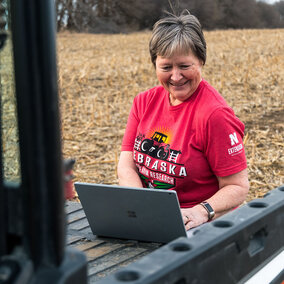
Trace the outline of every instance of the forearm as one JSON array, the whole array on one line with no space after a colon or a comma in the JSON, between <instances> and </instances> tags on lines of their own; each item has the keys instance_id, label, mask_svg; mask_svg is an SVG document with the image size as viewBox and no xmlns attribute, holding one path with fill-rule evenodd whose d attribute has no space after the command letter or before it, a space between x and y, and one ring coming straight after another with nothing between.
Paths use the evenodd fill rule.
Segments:
<instances>
[{"instance_id":1,"label":"forearm","mask_svg":"<svg viewBox=\"0 0 284 284\"><path fill-rule=\"evenodd\" d=\"M126 168L122 170L118 176L119 185L121 186L138 187L143 187L141 180L136 170L132 168Z\"/></svg>"},{"instance_id":2,"label":"forearm","mask_svg":"<svg viewBox=\"0 0 284 284\"><path fill-rule=\"evenodd\" d=\"M119 185L123 186L136 187L143 187L142 183L137 171L137 168L133 160L131 151L123 151L122 153L121 151L120 159L118 165L118 175Z\"/></svg>"},{"instance_id":3,"label":"forearm","mask_svg":"<svg viewBox=\"0 0 284 284\"><path fill-rule=\"evenodd\" d=\"M242 187L231 185L229 185L222 188L214 195L210 198L206 200L210 205L213 209L215 213L214 219L219 217L228 212L234 208L240 205L245 199L247 193L247 189ZM187 208L181 209L182 214L184 222L187 230L191 228L195 227L207 222L209 220L208 211L201 205L199 204L191 208Z\"/></svg>"},{"instance_id":4,"label":"forearm","mask_svg":"<svg viewBox=\"0 0 284 284\"><path fill-rule=\"evenodd\" d=\"M223 187L217 192L217 193L210 198L206 200L211 206L214 210L215 211L215 215L214 219L230 211L240 205L244 202L248 192L248 186L228 185Z\"/></svg>"},{"instance_id":5,"label":"forearm","mask_svg":"<svg viewBox=\"0 0 284 284\"><path fill-rule=\"evenodd\" d=\"M247 176L247 169L233 175L225 177L217 177L219 184L219 189L213 196L206 200L210 205L213 209L215 213L214 219L228 212L234 208L240 205L244 202L248 192L249 188L249 184ZM208 211L201 205L199 204L191 208L185 208L181 210L186 227L187 230L194 227L201 225L209 220Z\"/></svg>"}]
</instances>

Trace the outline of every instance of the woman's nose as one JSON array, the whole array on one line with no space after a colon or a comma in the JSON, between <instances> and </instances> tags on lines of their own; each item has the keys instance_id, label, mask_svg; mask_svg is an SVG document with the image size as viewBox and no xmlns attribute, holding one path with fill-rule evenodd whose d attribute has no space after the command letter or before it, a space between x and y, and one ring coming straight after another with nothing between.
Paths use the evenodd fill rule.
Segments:
<instances>
[{"instance_id":1,"label":"woman's nose","mask_svg":"<svg viewBox=\"0 0 284 284\"><path fill-rule=\"evenodd\" d=\"M180 81L178 80L182 79L182 75L179 69L180 68L174 68L172 69L171 80L176 81Z\"/></svg>"}]
</instances>

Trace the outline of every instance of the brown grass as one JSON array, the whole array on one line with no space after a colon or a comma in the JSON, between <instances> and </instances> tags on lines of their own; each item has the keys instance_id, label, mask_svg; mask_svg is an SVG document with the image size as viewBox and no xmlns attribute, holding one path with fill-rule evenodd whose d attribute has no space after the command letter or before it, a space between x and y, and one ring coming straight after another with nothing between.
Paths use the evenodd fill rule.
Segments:
<instances>
[{"instance_id":1,"label":"brown grass","mask_svg":"<svg viewBox=\"0 0 284 284\"><path fill-rule=\"evenodd\" d=\"M17 123L16 106L16 101L14 93L14 79L12 49L11 43L8 39L5 46L0 53L0 83L1 103L2 141L3 154L2 158L4 179L10 181L18 183L21 177L20 170L20 160L19 156Z\"/></svg>"},{"instance_id":2,"label":"brown grass","mask_svg":"<svg viewBox=\"0 0 284 284\"><path fill-rule=\"evenodd\" d=\"M60 97L62 116L63 151L65 157L73 157L77 160L74 172L77 181L111 184L117 183L116 167L120 152L120 146L132 100L136 94L157 84L155 74L148 55L148 41L150 36L149 32L124 35L100 35L63 33L58 35L59 82L61 92ZM284 29L280 30L258 30L214 31L205 33L208 46L208 59L203 75L225 98L234 111L246 125L245 146L246 150L251 188L248 200L262 196L268 191L283 184L283 116L284 45L283 47Z\"/></svg>"},{"instance_id":3,"label":"brown grass","mask_svg":"<svg viewBox=\"0 0 284 284\"><path fill-rule=\"evenodd\" d=\"M58 59L63 152L65 158L74 157L76 161L74 172L77 181L111 184L117 183L116 168L120 151L120 145L128 115L134 96L158 83L149 58L148 49L149 32L124 35L99 35L63 33L58 35ZM246 131L244 139L247 157L251 190L247 200L262 196L268 191L284 183L283 133L284 123L284 50L283 42L284 30L262 30L216 31L205 33L208 46L208 59L203 74L204 78L221 93L246 125ZM1 89L4 94L2 98L2 107L4 162L4 177L9 180L19 181L20 177L19 164L17 126L13 79L11 46L9 42L0 54Z\"/></svg>"},{"instance_id":4,"label":"brown grass","mask_svg":"<svg viewBox=\"0 0 284 284\"><path fill-rule=\"evenodd\" d=\"M116 168L120 151L120 145L128 115L133 99L136 94L153 86L158 83L148 55L149 32L124 35L99 35L63 33L58 35L58 54L60 101L62 124L63 153L65 158L73 157L77 160L74 172L77 181L111 184L117 183ZM262 196L268 191L284 183L283 159L284 97L284 48L283 44L284 30L262 30L216 31L205 33L208 45L208 59L203 74L205 79L221 93L246 125L246 131L244 139L247 157L251 190L247 200ZM19 159L17 151L17 127L13 92L12 59L8 43L0 55L1 88L4 93L2 97L3 143L4 151L4 175L7 180L19 180Z\"/></svg>"}]
</instances>

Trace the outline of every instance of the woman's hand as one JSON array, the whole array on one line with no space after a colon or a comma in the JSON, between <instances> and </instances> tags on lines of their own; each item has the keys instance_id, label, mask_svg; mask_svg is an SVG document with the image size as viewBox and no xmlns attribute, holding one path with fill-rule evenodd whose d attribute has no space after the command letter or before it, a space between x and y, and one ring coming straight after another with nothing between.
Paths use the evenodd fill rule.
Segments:
<instances>
[{"instance_id":1,"label":"woman's hand","mask_svg":"<svg viewBox=\"0 0 284 284\"><path fill-rule=\"evenodd\" d=\"M202 205L197 205L191 208L181 208L181 212L182 216L185 226L186 230L196 227L208 221L208 214L206 210L204 209Z\"/></svg>"},{"instance_id":2,"label":"woman's hand","mask_svg":"<svg viewBox=\"0 0 284 284\"><path fill-rule=\"evenodd\" d=\"M245 199L249 189L249 184L248 179L247 168L238 173L229 176L223 177L218 177L219 186L219 190L210 198L206 200L211 206L214 209L215 213L214 219L221 216L242 204ZM208 213L202 205L199 204L191 208L181 208L181 211L186 230L196 227L208 221Z\"/></svg>"}]
</instances>

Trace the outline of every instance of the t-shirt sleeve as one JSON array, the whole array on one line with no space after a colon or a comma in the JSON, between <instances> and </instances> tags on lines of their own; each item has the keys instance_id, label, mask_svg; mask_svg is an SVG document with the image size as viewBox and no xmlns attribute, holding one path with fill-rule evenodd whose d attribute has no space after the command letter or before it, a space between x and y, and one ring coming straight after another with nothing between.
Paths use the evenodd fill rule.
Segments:
<instances>
[{"instance_id":1,"label":"t-shirt sleeve","mask_svg":"<svg viewBox=\"0 0 284 284\"><path fill-rule=\"evenodd\" d=\"M139 124L140 118L139 120L139 115L137 107L137 97L136 97L133 102L129 115L125 131L124 136L122 142L121 151L132 151L133 149L134 144L137 130L137 128Z\"/></svg>"},{"instance_id":2,"label":"t-shirt sleeve","mask_svg":"<svg viewBox=\"0 0 284 284\"><path fill-rule=\"evenodd\" d=\"M239 172L247 167L244 147L243 143L244 129L244 124L238 119L230 108L219 108L209 118L207 122L206 136L206 155L211 168L215 175L222 177L234 174Z\"/></svg>"}]
</instances>

